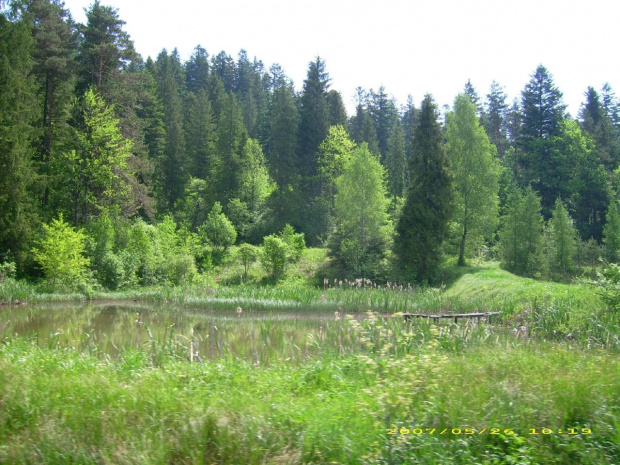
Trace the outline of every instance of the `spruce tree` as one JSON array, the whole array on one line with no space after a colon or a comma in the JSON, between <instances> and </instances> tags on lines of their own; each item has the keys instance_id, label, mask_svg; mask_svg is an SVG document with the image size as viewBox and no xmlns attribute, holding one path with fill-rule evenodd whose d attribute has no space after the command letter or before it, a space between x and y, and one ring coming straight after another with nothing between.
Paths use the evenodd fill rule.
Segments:
<instances>
[{"instance_id":1,"label":"spruce tree","mask_svg":"<svg viewBox=\"0 0 620 465\"><path fill-rule=\"evenodd\" d=\"M620 214L618 211L618 206L616 201L612 200L609 205L606 217L606 223L603 232L603 240L605 247L605 252L606 258L609 262L616 263L620 262Z\"/></svg>"},{"instance_id":2,"label":"spruce tree","mask_svg":"<svg viewBox=\"0 0 620 465\"><path fill-rule=\"evenodd\" d=\"M434 280L441 258L441 246L447 236L450 217L452 209L452 178L448 169L448 162L443 141L443 135L438 119L437 107L430 95L425 95L419 114L419 121L414 134L413 148L410 163L410 184L406 201L397 225L394 250L401 268L407 276L419 282L430 282Z\"/></svg>"},{"instance_id":3,"label":"spruce tree","mask_svg":"<svg viewBox=\"0 0 620 465\"><path fill-rule=\"evenodd\" d=\"M405 138L403 128L401 123L398 120L393 127L392 132L388 141L388 148L385 165L387 169L388 179L388 191L392 199L394 208L396 207L398 199L403 197L405 193L407 169L407 162L405 148Z\"/></svg>"},{"instance_id":4,"label":"spruce tree","mask_svg":"<svg viewBox=\"0 0 620 465\"><path fill-rule=\"evenodd\" d=\"M34 142L37 133L34 125L37 114L36 83L32 74L33 62L31 57L32 49L32 39L27 25L19 22L11 24L0 12L0 83L0 260L15 260L21 271L26 258L26 247L36 226L37 212L36 203L32 200L37 180L33 166Z\"/></svg>"},{"instance_id":5,"label":"spruce tree","mask_svg":"<svg viewBox=\"0 0 620 465\"><path fill-rule=\"evenodd\" d=\"M508 106L506 102L507 97L502 87L497 82L493 81L491 85L490 91L487 95L486 109L484 121L484 126L490 140L497 147L498 157L502 159L509 146L507 133L506 114L508 110Z\"/></svg>"},{"instance_id":6,"label":"spruce tree","mask_svg":"<svg viewBox=\"0 0 620 465\"><path fill-rule=\"evenodd\" d=\"M549 249L549 259L552 270L565 276L573 269L577 248L577 232L574 227L572 219L562 201L558 197L548 225L549 229L550 240Z\"/></svg>"}]
</instances>

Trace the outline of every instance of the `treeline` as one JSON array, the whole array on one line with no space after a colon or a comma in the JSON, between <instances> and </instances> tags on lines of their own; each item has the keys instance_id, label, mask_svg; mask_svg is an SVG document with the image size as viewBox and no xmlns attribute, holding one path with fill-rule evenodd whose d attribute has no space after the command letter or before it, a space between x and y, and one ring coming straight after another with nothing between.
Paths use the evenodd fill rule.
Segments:
<instances>
[{"instance_id":1,"label":"treeline","mask_svg":"<svg viewBox=\"0 0 620 465\"><path fill-rule=\"evenodd\" d=\"M532 276L568 275L578 263L594 262L603 253L610 261L618 258L620 227L616 205L617 169L620 162L620 106L609 85L599 92L589 87L578 120L569 117L550 72L539 65L519 98L511 102L497 82L482 100L469 81L444 119L429 95L418 109L410 98L402 107L381 86L378 91L358 89L356 112L349 118L340 93L332 89L324 60L309 62L307 77L300 92L277 64L269 69L242 50L236 59L223 52L212 56L199 45L184 63L176 50L143 60L135 50L116 9L94 2L87 11L87 24L76 24L59 0L14 0L0 17L0 262L16 263L20 275L40 276L46 267L40 254L53 226L83 232L84 252L96 274L111 269L101 280L107 287L118 287L124 280L140 284L183 280L184 270L207 270L232 243L275 244L284 230L303 234L308 245L328 245L338 273L432 283L443 255L458 255L460 263L486 249L498 255L509 270ZM144 252L129 254L136 241L151 248L152 267L135 262ZM209 217L222 219L222 228L209 231Z\"/></svg>"}]
</instances>

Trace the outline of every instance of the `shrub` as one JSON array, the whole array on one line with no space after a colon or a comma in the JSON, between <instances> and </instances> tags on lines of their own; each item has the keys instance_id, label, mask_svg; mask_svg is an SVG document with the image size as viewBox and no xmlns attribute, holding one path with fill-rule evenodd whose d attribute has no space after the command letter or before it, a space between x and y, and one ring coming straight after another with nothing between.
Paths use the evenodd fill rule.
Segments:
<instances>
[{"instance_id":1,"label":"shrub","mask_svg":"<svg viewBox=\"0 0 620 465\"><path fill-rule=\"evenodd\" d=\"M263 250L261 256L261 263L263 267L272 278L276 278L282 275L284 271L290 253L288 245L280 238L274 235L270 235L265 237L263 241Z\"/></svg>"},{"instance_id":2,"label":"shrub","mask_svg":"<svg viewBox=\"0 0 620 465\"><path fill-rule=\"evenodd\" d=\"M295 233L294 228L287 223L285 227L280 234L280 237L289 248L289 252L290 254L289 259L294 262L298 261L301 257L303 251L306 247L304 235L303 233Z\"/></svg>"},{"instance_id":3,"label":"shrub","mask_svg":"<svg viewBox=\"0 0 620 465\"><path fill-rule=\"evenodd\" d=\"M245 243L240 245L237 254L238 257L242 263L244 268L244 279L247 279L250 265L256 261L258 257L258 251L256 247L250 244Z\"/></svg>"},{"instance_id":4,"label":"shrub","mask_svg":"<svg viewBox=\"0 0 620 465\"><path fill-rule=\"evenodd\" d=\"M43 236L32 250L35 259L41 266L47 280L51 285L62 284L73 286L77 285L84 278L89 261L84 257L86 236L82 229L76 230L64 221L61 213L58 219L52 220L50 224L43 224L44 232Z\"/></svg>"}]
</instances>

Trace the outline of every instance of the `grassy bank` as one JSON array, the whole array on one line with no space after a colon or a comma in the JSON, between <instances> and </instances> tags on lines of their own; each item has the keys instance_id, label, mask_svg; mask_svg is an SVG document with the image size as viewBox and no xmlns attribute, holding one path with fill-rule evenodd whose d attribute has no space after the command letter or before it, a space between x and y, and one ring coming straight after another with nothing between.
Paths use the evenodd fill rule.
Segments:
<instances>
[{"instance_id":1,"label":"grassy bank","mask_svg":"<svg viewBox=\"0 0 620 465\"><path fill-rule=\"evenodd\" d=\"M487 345L456 352L442 350L432 339L416 352L394 357L389 348L341 357L321 357L296 366L279 362L266 367L226 359L216 363L192 363L169 356L157 367L146 352L131 352L114 361L61 349L43 349L21 339L0 345L0 463L99 463L132 464L196 463L200 464L389 463L555 463L608 464L620 462L620 365L617 357L601 352L548 344L503 344Z\"/></svg>"}]
</instances>

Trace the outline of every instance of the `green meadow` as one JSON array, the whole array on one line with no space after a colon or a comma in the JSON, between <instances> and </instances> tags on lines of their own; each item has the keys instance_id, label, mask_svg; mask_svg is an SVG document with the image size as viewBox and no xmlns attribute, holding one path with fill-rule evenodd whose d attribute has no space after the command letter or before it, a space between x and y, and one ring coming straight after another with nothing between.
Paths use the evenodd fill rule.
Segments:
<instances>
[{"instance_id":1,"label":"green meadow","mask_svg":"<svg viewBox=\"0 0 620 465\"><path fill-rule=\"evenodd\" d=\"M275 285L228 283L235 279L235 269L225 269L212 285L145 289L97 295L102 301L85 301L84 295L42 294L36 287L8 280L2 286L2 301L29 300L28 305L3 305L0 353L0 463L15 464L241 464L406 464L412 463L501 464L611 464L620 462L620 342L617 316L606 309L593 286L557 284L517 277L488 262L475 267L446 267L444 285L439 288L333 280L313 285L309 277L316 273L316 265L290 270L287 279ZM500 311L495 321L413 319L406 321L397 313L406 311L434 313Z\"/></svg>"}]
</instances>

